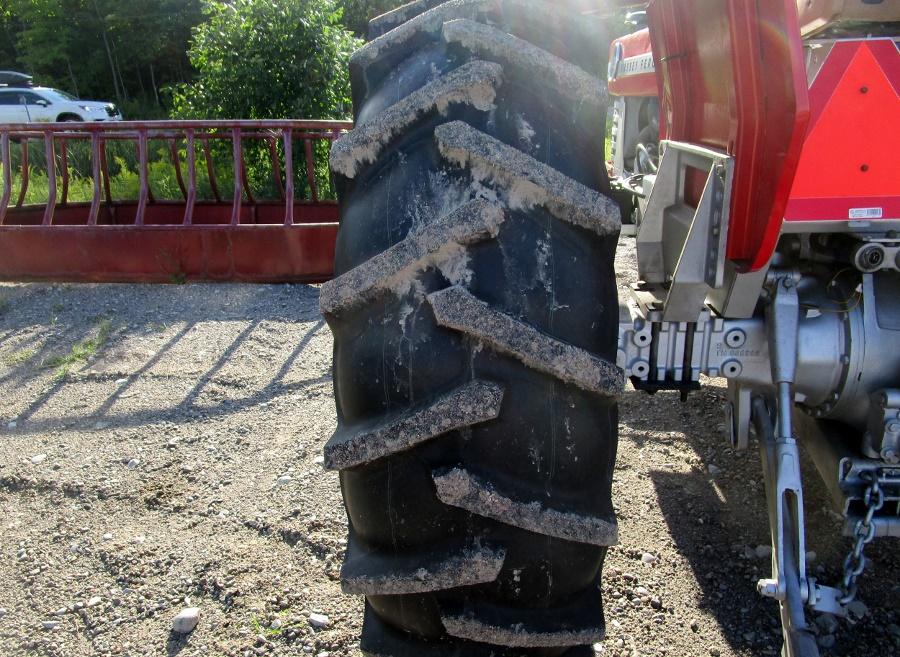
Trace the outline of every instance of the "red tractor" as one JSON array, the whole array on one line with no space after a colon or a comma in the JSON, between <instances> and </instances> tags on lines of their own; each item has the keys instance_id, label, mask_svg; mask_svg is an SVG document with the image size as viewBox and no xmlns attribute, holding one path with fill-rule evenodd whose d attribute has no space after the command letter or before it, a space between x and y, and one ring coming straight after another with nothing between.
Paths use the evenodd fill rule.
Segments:
<instances>
[{"instance_id":1,"label":"red tractor","mask_svg":"<svg viewBox=\"0 0 900 657\"><path fill-rule=\"evenodd\" d=\"M606 548L618 541L611 486L617 436L616 396L628 380L639 390L695 391L702 375L728 379L733 445L746 450L753 434L762 452L773 546L772 577L759 581L759 592L780 602L786 656L819 654L805 615L810 610L844 614L865 565L865 546L879 536L900 536L900 167L900 5L891 0L650 0L634 18L648 27L614 42L609 52L593 14L637 2L544 2L540 0L420 0L372 21L370 40L351 60L356 129L336 142L331 155L343 213L332 282L322 287L321 306L335 335L334 378L339 428L324 450L326 466L339 470L351 530L342 578L345 592L367 595L362 650L371 655L587 656L604 632L600 579ZM803 441L843 513L853 544L841 582L819 583L807 574L798 441ZM613 255L623 220L633 220L640 280L629 299L617 299ZM615 97L613 180L603 161L607 93Z\"/></svg>"}]
</instances>

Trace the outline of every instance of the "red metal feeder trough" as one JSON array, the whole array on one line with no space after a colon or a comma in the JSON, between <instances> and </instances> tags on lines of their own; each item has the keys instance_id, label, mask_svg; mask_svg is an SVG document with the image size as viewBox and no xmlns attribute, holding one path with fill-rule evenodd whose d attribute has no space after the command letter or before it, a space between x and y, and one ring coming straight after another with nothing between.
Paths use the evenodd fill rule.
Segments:
<instances>
[{"instance_id":1,"label":"red metal feeder trough","mask_svg":"<svg viewBox=\"0 0 900 657\"><path fill-rule=\"evenodd\" d=\"M0 279L123 282L176 282L191 280L266 282L321 282L331 277L339 214L336 201L328 199L327 149L316 145L330 142L352 126L348 121L177 121L0 125L0 161L2 168L0 207ZM161 190L150 169L165 169L177 192ZM131 197L122 194L122 176L136 178ZM131 156L134 172L122 154Z\"/></svg>"}]
</instances>

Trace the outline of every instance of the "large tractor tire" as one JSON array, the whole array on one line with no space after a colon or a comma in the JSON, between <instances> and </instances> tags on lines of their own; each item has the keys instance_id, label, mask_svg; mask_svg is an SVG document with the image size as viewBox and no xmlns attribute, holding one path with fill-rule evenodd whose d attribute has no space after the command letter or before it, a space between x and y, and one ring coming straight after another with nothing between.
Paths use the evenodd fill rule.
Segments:
<instances>
[{"instance_id":1,"label":"large tractor tire","mask_svg":"<svg viewBox=\"0 0 900 657\"><path fill-rule=\"evenodd\" d=\"M603 157L606 88L592 73L604 64L604 39L581 19L540 0L454 0L435 7L424 1L406 20L357 51L351 63L356 129L335 143L331 157L341 204L342 222L336 250L336 279L322 287L320 305L334 334L334 381L339 428L325 447L325 466L338 470L351 529L341 581L345 592L367 596L361 648L365 654L388 657L587 656L604 633L600 575L607 547L618 540L610 490L618 435L615 396L624 383L615 363L618 313L613 257L620 224L618 206L609 199Z\"/></svg>"}]
</instances>

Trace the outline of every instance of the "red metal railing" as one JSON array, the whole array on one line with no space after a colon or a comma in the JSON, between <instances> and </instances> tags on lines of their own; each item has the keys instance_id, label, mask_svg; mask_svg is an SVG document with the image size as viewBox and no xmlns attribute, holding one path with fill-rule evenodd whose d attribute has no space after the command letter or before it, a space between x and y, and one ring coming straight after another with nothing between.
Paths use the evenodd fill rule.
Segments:
<instances>
[{"instance_id":1,"label":"red metal railing","mask_svg":"<svg viewBox=\"0 0 900 657\"><path fill-rule=\"evenodd\" d=\"M352 126L349 122L333 121L176 121L0 125L0 163L2 170L0 205L0 280L170 281L174 280L321 281L331 277L339 211L327 175L327 148L318 145L330 142ZM133 198L114 198L108 150L115 144L116 164L122 175L122 152L130 155L139 181ZM157 168L164 161L179 190L174 198L162 199L151 174L151 162ZM89 171L73 173L73 153L89 158ZM40 157L41 190L36 199L32 157ZM72 199L72 183L90 184L90 194ZM43 142L36 156L33 144ZM254 157L248 169L247 151ZM124 173L133 175L125 163Z\"/></svg>"}]
</instances>

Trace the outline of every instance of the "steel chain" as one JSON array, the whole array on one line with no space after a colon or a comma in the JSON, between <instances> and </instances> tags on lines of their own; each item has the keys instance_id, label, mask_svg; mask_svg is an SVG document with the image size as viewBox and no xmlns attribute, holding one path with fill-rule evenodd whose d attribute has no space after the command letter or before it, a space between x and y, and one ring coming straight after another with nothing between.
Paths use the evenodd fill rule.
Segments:
<instances>
[{"instance_id":1,"label":"steel chain","mask_svg":"<svg viewBox=\"0 0 900 657\"><path fill-rule=\"evenodd\" d=\"M874 514L884 506L884 494L878 482L877 475L867 471L859 474L864 481L869 480L863 499L866 509L865 515L856 523L853 534L855 539L853 547L845 559L843 565L842 589L844 594L839 601L842 605L846 605L855 599L858 589L858 579L866 567L865 546L875 538L876 528L873 522Z\"/></svg>"}]
</instances>

